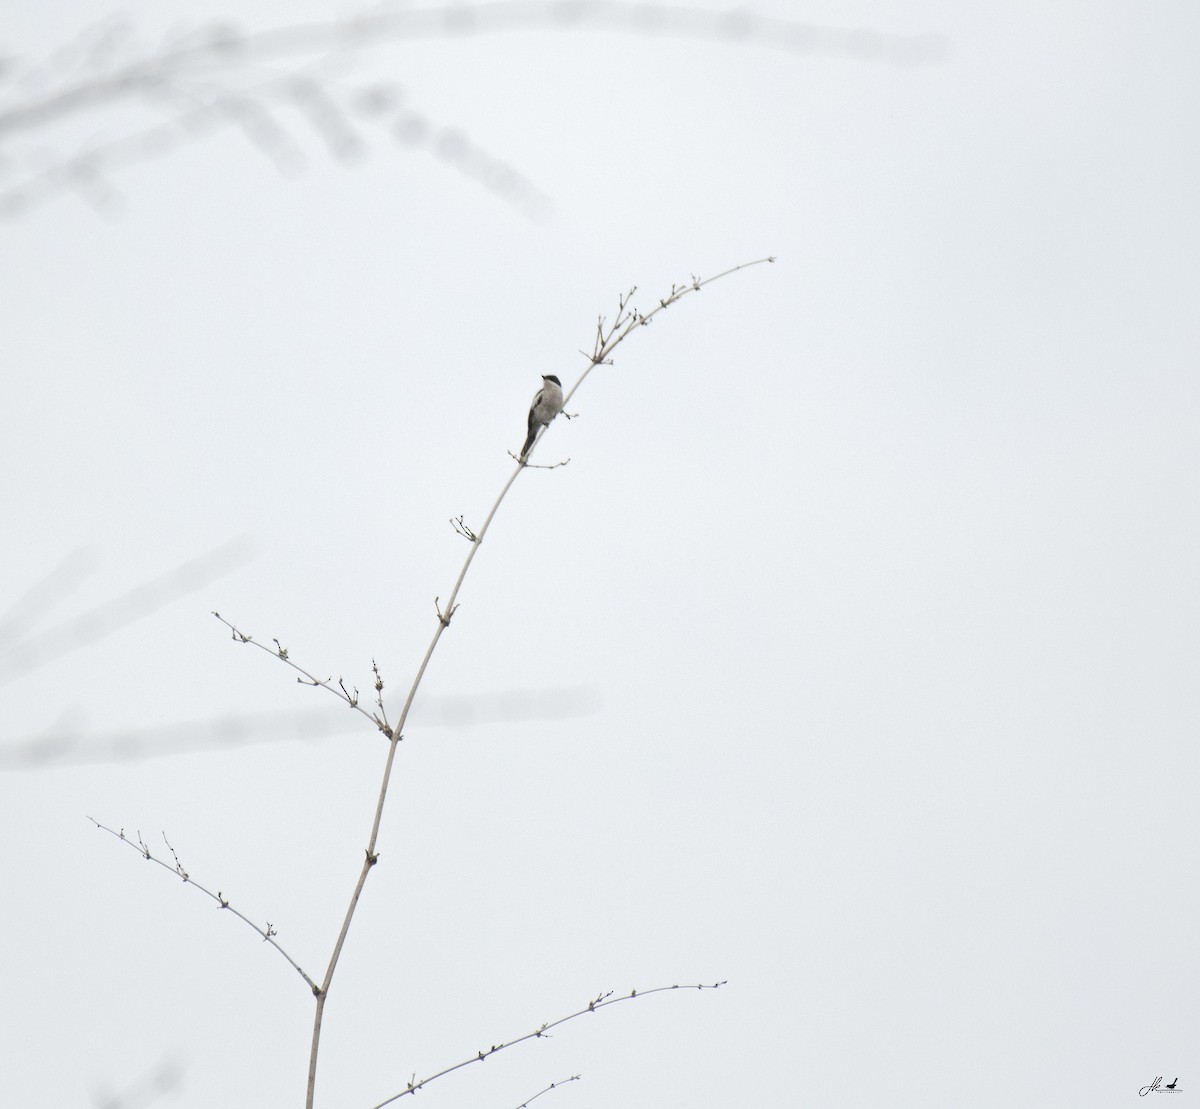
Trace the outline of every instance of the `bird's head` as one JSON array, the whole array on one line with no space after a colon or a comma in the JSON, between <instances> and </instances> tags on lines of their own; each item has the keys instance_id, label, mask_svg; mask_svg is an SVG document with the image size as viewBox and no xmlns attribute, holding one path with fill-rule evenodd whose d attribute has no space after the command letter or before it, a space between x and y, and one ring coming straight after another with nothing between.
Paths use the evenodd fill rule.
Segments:
<instances>
[{"instance_id":1,"label":"bird's head","mask_svg":"<svg viewBox=\"0 0 1200 1109\"><path fill-rule=\"evenodd\" d=\"M553 383L561 388L561 383L558 377L554 375L543 375L543 380L548 381Z\"/></svg>"}]
</instances>

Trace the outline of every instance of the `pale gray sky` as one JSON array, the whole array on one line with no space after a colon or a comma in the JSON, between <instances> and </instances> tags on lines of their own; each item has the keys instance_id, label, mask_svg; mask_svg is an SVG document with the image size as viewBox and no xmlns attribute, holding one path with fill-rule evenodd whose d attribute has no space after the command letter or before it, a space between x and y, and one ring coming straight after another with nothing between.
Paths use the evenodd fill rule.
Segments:
<instances>
[{"instance_id":1,"label":"pale gray sky","mask_svg":"<svg viewBox=\"0 0 1200 1109\"><path fill-rule=\"evenodd\" d=\"M720 992L660 995L615 1007L439 1081L418 1096L441 1109L512 1109L551 1082L582 1073L537 1109L813 1106L1123 1106L1157 1075L1180 1080L1172 1107L1200 1103L1197 826L1200 274L1200 15L1191 3L761 3L757 15L876 34L818 36L822 49L552 25L390 42L304 71L341 104L387 84L386 111L360 122L361 156L340 162L293 105L271 110L296 158L284 174L236 127L212 128L106 173L99 209L69 189L1 223L3 611L72 557L35 624L0 626L0 768L6 1008L0 1074L6 1105L95 1106L170 1063L180 1078L153 1106L301 1106L313 1003L301 978L242 924L84 820L170 839L192 876L262 922L313 977L321 976L365 847L386 744L366 723L264 654L233 643L212 609L308 669L368 689L378 659L393 716L469 547L447 521L479 525L508 474L541 373L577 380L596 322L632 284L645 311L675 283L774 254L669 308L590 377L538 450L568 467L522 474L479 552L401 748L379 851L326 1008L318 1105L367 1108L420 1077L568 1013L601 991L729 979ZM0 137L0 191L78 150L165 124L218 90L277 88L307 55L197 76L153 102L105 103ZM28 70L113 11L103 2L45 2L4 13L0 113L84 75L84 50ZM368 8L203 2L126 5L131 51L212 20L249 32ZM149 615L51 658L57 638L4 649L166 576L139 604ZM194 584L181 594L175 569L218 549ZM498 193L455 165L513 170ZM162 757L103 760L155 742ZM221 747L237 727L265 742Z\"/></svg>"}]
</instances>

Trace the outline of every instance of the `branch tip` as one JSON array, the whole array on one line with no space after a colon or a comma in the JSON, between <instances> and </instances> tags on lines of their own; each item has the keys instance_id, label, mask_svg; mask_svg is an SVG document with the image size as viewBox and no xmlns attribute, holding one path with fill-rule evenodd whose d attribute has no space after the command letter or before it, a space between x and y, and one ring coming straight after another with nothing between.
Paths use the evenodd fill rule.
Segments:
<instances>
[{"instance_id":1,"label":"branch tip","mask_svg":"<svg viewBox=\"0 0 1200 1109\"><path fill-rule=\"evenodd\" d=\"M601 992L584 1007L566 1016L543 1024L535 1030L511 1040L492 1045L488 1051L479 1050L476 1054L418 1081L414 1074L405 1088L378 1103L373 1109L381 1109L407 1095L414 1093L429 1083L475 1062L481 1061L491 1054L498 1051L535 1038L548 1038L549 1029L606 1006L655 993L682 988L678 984L670 986L661 986L640 993L635 990L627 995L614 996L614 991ZM705 984L696 984L685 987L700 990L715 988ZM557 1084L577 1080L580 1076L576 1075Z\"/></svg>"}]
</instances>

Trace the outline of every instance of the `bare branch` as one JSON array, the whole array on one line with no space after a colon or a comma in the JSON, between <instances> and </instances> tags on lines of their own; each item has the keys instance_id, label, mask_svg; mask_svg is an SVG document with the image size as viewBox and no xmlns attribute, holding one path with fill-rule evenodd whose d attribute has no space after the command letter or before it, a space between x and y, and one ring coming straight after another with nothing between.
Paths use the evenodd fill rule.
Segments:
<instances>
[{"instance_id":1,"label":"bare branch","mask_svg":"<svg viewBox=\"0 0 1200 1109\"><path fill-rule=\"evenodd\" d=\"M411 686L394 729L382 777L370 836L365 852L366 858L353 892L317 998L311 1047L306 1102L306 1109L312 1109L314 1103L317 1062L324 1006L356 908L367 878L378 858L376 848L389 784L399 739L407 722L409 713L432 656L457 607L457 597L474 559L482 545L493 519L515 481L528 467L522 458L501 489L475 537L445 606L435 599L438 623ZM634 324L625 306L631 294L621 298L618 316L612 328L623 326L624 330L615 335L610 331L607 339L600 344L597 355L564 399L569 400L595 366L601 363L629 333ZM694 278L690 286L676 290L646 317L637 317L643 323L687 293L739 270L766 261L774 262L773 257L736 266L704 281ZM542 438L540 434L530 451L535 450Z\"/></svg>"},{"instance_id":2,"label":"bare branch","mask_svg":"<svg viewBox=\"0 0 1200 1109\"><path fill-rule=\"evenodd\" d=\"M336 689L331 678L319 679L290 659L288 649L282 646L278 639L273 639L275 646L274 650L257 641L251 636L244 633L214 610L213 615L230 630L235 641L256 647L281 661L302 675L297 681L301 684L322 688L327 690L365 717L390 740L393 732L387 727L386 719L381 719L358 704L358 689L351 695L339 677Z\"/></svg>"},{"instance_id":3,"label":"bare branch","mask_svg":"<svg viewBox=\"0 0 1200 1109\"><path fill-rule=\"evenodd\" d=\"M384 686L383 680L376 660L372 658L372 670L375 677L374 688L376 692L376 704L380 712L373 717L375 724L386 736L390 736L391 730L387 721L386 710L382 698L382 693Z\"/></svg>"},{"instance_id":4,"label":"bare branch","mask_svg":"<svg viewBox=\"0 0 1200 1109\"><path fill-rule=\"evenodd\" d=\"M728 983L723 980L712 984L678 985L659 987L644 991L633 990L628 994L616 996L610 991L600 994L581 1009L543 1025L533 1031L508 1041L495 1044L460 1062L428 1076L420 1081L410 1080L406 1088L375 1105L372 1109L381 1109L404 1096L413 1094L435 1080L473 1063L481 1061L500 1051L532 1039L547 1037L550 1030L587 1013L596 1011L614 1004L648 996L655 993L683 989L705 990L718 988Z\"/></svg>"},{"instance_id":5,"label":"bare branch","mask_svg":"<svg viewBox=\"0 0 1200 1109\"><path fill-rule=\"evenodd\" d=\"M220 891L214 893L194 880L182 865L176 852L163 833L164 842L173 857L173 863L164 861L153 854L138 833L136 842L127 837L124 830L115 831L89 816L89 820L99 829L107 832L135 849L146 859L174 873L185 883L200 891L217 903L219 908L229 911L252 929L280 953L304 980L315 995L320 989L312 979L275 940L277 933L273 925L268 921L264 929L255 923L231 905L229 899L224 897Z\"/></svg>"},{"instance_id":6,"label":"bare branch","mask_svg":"<svg viewBox=\"0 0 1200 1109\"><path fill-rule=\"evenodd\" d=\"M471 542L478 542L478 537L464 522L464 515L459 516L450 520L451 525L457 533Z\"/></svg>"},{"instance_id":7,"label":"bare branch","mask_svg":"<svg viewBox=\"0 0 1200 1109\"><path fill-rule=\"evenodd\" d=\"M636 328L649 325L657 314L690 293L698 291L709 284L742 269L765 263L775 263L775 256L768 256L747 263L743 263L704 280L692 275L691 283L681 286L673 285L669 296L660 299L658 305L646 315L635 308L628 308L630 300L636 292L636 286L619 298L617 316L606 332L604 318L600 317L597 327L597 335L593 353L590 357L591 364L564 398L564 407L595 366L612 363L611 355L617 346Z\"/></svg>"},{"instance_id":8,"label":"bare branch","mask_svg":"<svg viewBox=\"0 0 1200 1109\"><path fill-rule=\"evenodd\" d=\"M565 1079L554 1082L531 1097L515 1108L518 1109L527 1109L528 1105L542 1095L565 1085L570 1082L580 1080L582 1076L577 1074Z\"/></svg>"}]
</instances>

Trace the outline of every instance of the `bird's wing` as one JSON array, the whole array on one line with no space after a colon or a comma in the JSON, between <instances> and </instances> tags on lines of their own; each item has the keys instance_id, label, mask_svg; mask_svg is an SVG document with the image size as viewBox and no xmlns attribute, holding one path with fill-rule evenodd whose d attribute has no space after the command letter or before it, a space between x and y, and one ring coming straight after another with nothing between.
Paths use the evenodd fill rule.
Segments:
<instances>
[{"instance_id":1,"label":"bird's wing","mask_svg":"<svg viewBox=\"0 0 1200 1109\"><path fill-rule=\"evenodd\" d=\"M529 411L527 431L532 432L539 423L537 416L538 409L543 399L544 390L539 390L534 398Z\"/></svg>"}]
</instances>

